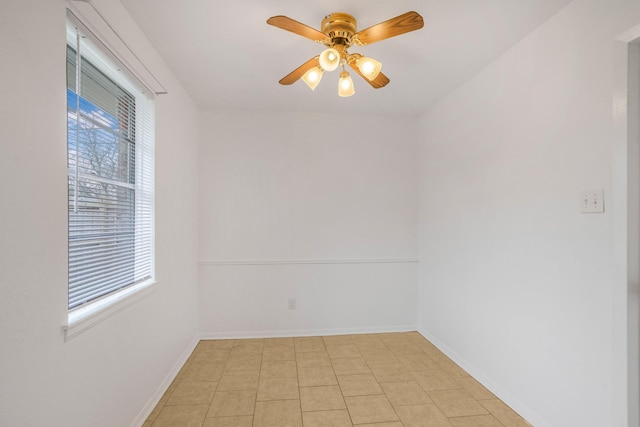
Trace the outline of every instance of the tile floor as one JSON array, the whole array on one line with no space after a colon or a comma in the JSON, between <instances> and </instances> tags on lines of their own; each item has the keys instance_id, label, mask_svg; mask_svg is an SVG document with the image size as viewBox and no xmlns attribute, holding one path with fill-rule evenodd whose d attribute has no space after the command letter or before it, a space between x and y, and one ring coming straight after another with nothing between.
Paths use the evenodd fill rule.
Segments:
<instances>
[{"instance_id":1,"label":"tile floor","mask_svg":"<svg viewBox=\"0 0 640 427\"><path fill-rule=\"evenodd\" d=\"M143 427L233 427L267 426L282 427L293 426L316 427L429 427L433 426L464 427L510 427L531 426L527 422L449 359L418 332L266 339L208 340L200 342L148 419Z\"/></svg>"}]
</instances>

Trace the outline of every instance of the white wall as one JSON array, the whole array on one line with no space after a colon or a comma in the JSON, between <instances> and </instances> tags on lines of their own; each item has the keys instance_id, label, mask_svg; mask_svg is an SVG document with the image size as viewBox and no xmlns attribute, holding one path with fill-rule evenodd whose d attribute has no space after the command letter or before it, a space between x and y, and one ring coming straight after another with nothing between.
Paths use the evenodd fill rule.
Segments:
<instances>
[{"instance_id":1,"label":"white wall","mask_svg":"<svg viewBox=\"0 0 640 427\"><path fill-rule=\"evenodd\" d=\"M281 113L224 114L206 111L201 117L200 172L200 330L208 336L330 333L413 328L416 324L417 273L416 250L416 167L415 120L406 118ZM288 299L296 299L296 311L288 309Z\"/></svg>"},{"instance_id":2,"label":"white wall","mask_svg":"<svg viewBox=\"0 0 640 427\"><path fill-rule=\"evenodd\" d=\"M614 281L614 246L622 244L614 238L614 210L626 208L624 199L612 199L613 158L619 155L612 141L613 46L615 36L640 22L640 3L633 0L587 0L574 2L420 118L419 252L420 256L420 327L424 333L537 426L626 426L625 371L617 366L625 350L613 328L623 328L618 314L627 284ZM580 191L604 187L605 214L580 214L579 207Z\"/></svg>"},{"instance_id":3,"label":"white wall","mask_svg":"<svg viewBox=\"0 0 640 427\"><path fill-rule=\"evenodd\" d=\"M170 94L157 97L156 196L156 234L157 290L142 300L122 310L93 328L65 343L61 327L67 319L67 224L65 40L65 3L60 0L12 0L3 2L0 22L0 201L0 426L128 426L140 421L168 375L192 343L197 331L196 303L197 293L197 110L117 1L99 1L103 14L168 88Z\"/></svg>"}]
</instances>

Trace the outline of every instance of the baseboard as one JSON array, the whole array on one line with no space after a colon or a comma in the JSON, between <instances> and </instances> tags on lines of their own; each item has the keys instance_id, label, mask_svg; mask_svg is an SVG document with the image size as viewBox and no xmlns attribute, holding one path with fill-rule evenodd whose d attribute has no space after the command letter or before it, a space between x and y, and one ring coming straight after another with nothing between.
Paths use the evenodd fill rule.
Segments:
<instances>
[{"instance_id":1,"label":"baseboard","mask_svg":"<svg viewBox=\"0 0 640 427\"><path fill-rule=\"evenodd\" d=\"M550 427L553 425L543 418L535 411L515 397L509 392L481 371L426 330L418 327L417 331L474 378L501 400L514 410L532 425L538 427Z\"/></svg>"},{"instance_id":2,"label":"baseboard","mask_svg":"<svg viewBox=\"0 0 640 427\"><path fill-rule=\"evenodd\" d=\"M131 427L141 427L154 409L185 363L194 350L200 339L196 336L192 340L168 373L156 391L131 424Z\"/></svg>"},{"instance_id":3,"label":"baseboard","mask_svg":"<svg viewBox=\"0 0 640 427\"><path fill-rule=\"evenodd\" d=\"M352 334L385 333L396 332L403 332L416 331L416 325L397 325L399 326L381 327L353 328L325 329L291 330L257 331L239 331L217 332L200 332L200 339L204 340L225 339L271 338L288 337L313 336L345 335Z\"/></svg>"}]
</instances>

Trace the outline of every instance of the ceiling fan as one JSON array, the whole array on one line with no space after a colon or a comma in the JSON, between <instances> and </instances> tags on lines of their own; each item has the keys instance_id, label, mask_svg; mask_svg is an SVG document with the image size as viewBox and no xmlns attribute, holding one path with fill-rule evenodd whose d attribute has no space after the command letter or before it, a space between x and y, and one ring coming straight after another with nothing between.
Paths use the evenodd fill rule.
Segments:
<instances>
[{"instance_id":1,"label":"ceiling fan","mask_svg":"<svg viewBox=\"0 0 640 427\"><path fill-rule=\"evenodd\" d=\"M343 12L331 13L322 20L320 31L285 16L274 16L268 19L266 23L294 33L325 45L326 49L320 54L309 60L294 70L278 82L283 85L289 85L301 79L314 91L325 72L334 70L341 66L343 70L340 74L339 87L339 95L344 97L353 95L355 91L352 80L348 72L344 70L345 64L349 66L375 89L386 86L390 81L381 71L382 64L373 58L366 57L358 53L350 53L346 50L353 45L366 45L422 28L424 24L422 16L416 12L410 11L357 32L357 21L353 16Z\"/></svg>"}]
</instances>

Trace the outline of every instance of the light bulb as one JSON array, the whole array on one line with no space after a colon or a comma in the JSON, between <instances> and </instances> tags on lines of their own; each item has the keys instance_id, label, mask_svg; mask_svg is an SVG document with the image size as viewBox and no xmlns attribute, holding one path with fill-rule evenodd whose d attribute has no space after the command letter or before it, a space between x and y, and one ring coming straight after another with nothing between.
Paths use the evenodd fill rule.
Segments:
<instances>
[{"instance_id":1,"label":"light bulb","mask_svg":"<svg viewBox=\"0 0 640 427\"><path fill-rule=\"evenodd\" d=\"M348 72L342 71L340 75L339 86L339 96L343 97L347 97L352 96L355 92L353 82Z\"/></svg>"},{"instance_id":2,"label":"light bulb","mask_svg":"<svg viewBox=\"0 0 640 427\"><path fill-rule=\"evenodd\" d=\"M382 65L381 63L372 58L366 57L362 57L357 60L357 65L360 71L365 77L371 81L377 77L381 71Z\"/></svg>"},{"instance_id":3,"label":"light bulb","mask_svg":"<svg viewBox=\"0 0 640 427\"><path fill-rule=\"evenodd\" d=\"M304 82L311 90L315 90L323 76L323 70L319 67L313 67L306 72L301 78Z\"/></svg>"},{"instance_id":4,"label":"light bulb","mask_svg":"<svg viewBox=\"0 0 640 427\"><path fill-rule=\"evenodd\" d=\"M328 71L333 71L339 66L340 62L340 53L336 49L332 48L328 48L320 54L319 59L320 66L323 70Z\"/></svg>"}]
</instances>

